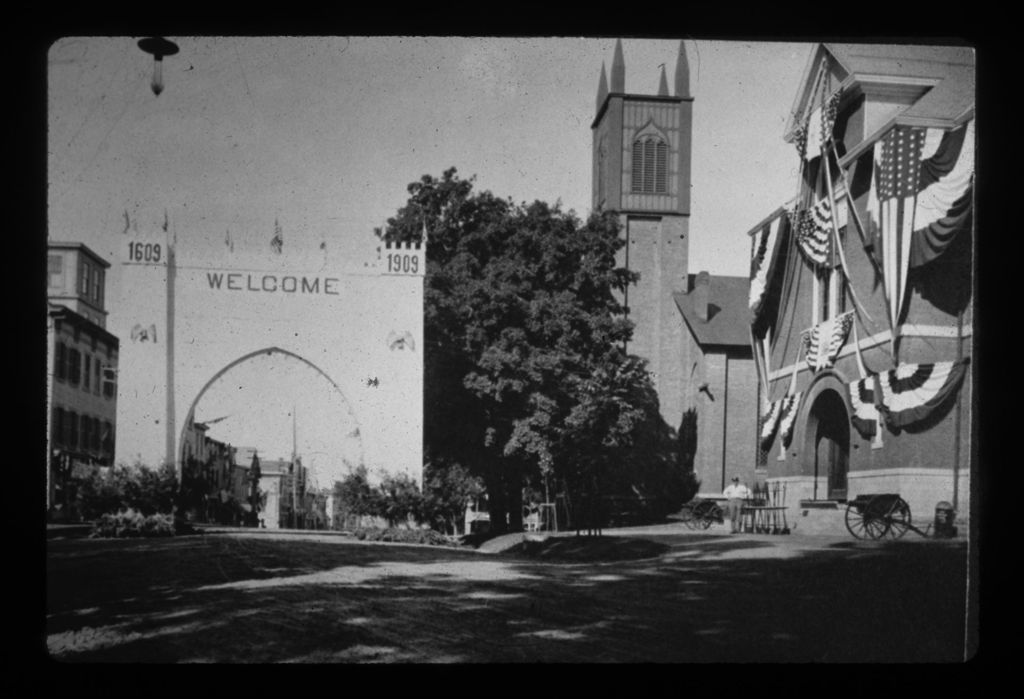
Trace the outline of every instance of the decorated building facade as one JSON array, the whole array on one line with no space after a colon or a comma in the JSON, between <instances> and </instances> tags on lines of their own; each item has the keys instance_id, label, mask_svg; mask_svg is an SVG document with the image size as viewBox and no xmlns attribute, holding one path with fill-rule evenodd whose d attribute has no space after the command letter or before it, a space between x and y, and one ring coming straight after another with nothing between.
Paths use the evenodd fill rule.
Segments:
<instances>
[{"instance_id":1,"label":"decorated building facade","mask_svg":"<svg viewBox=\"0 0 1024 699\"><path fill-rule=\"evenodd\" d=\"M686 430L696 442L694 469L704 495L718 495L733 474L753 485L755 474L758 384L750 344L746 309L749 281L743 278L689 272L691 162L694 97L690 94L688 57L682 41L677 56L672 95L663 66L656 95L626 92L624 55L620 40L616 44L609 79L602 65L598 89L593 133L593 210L617 212L625 242L618 264L640 275L627 289L623 300L635 330L626 350L647 360L657 394L662 417L669 428Z\"/></svg>"},{"instance_id":2,"label":"decorated building facade","mask_svg":"<svg viewBox=\"0 0 1024 699\"><path fill-rule=\"evenodd\" d=\"M973 216L975 68L973 50L961 47L820 44L813 47L785 134L800 174L793 182L794 198L753 227L751 235L750 336L761 384L758 462L770 485L785 487L789 508L828 506L865 494L900 493L916 517L930 517L938 502L950 502L963 522L969 518L971 462L974 220Z\"/></svg>"}]
</instances>

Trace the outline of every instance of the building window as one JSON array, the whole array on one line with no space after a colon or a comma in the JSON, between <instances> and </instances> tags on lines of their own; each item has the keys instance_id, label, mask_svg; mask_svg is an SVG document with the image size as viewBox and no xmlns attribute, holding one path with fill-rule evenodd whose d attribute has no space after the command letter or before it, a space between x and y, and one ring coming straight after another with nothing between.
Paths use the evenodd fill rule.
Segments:
<instances>
[{"instance_id":1,"label":"building window","mask_svg":"<svg viewBox=\"0 0 1024 699\"><path fill-rule=\"evenodd\" d=\"M102 301L101 297L103 285L103 271L100 269L95 269L93 276L93 299L98 306L102 306Z\"/></svg>"},{"instance_id":2,"label":"building window","mask_svg":"<svg viewBox=\"0 0 1024 699\"><path fill-rule=\"evenodd\" d=\"M56 366L56 376L58 380L65 381L67 377L67 346L62 342L58 342L56 346L56 356L55 360Z\"/></svg>"},{"instance_id":3,"label":"building window","mask_svg":"<svg viewBox=\"0 0 1024 699\"><path fill-rule=\"evenodd\" d=\"M63 256L52 254L48 256L48 284L50 288L62 288L64 283L63 274L64 269L63 264Z\"/></svg>"},{"instance_id":4,"label":"building window","mask_svg":"<svg viewBox=\"0 0 1024 699\"><path fill-rule=\"evenodd\" d=\"M82 388L87 392L91 392L92 364L92 359L91 355L87 353L83 353L83 358L84 366Z\"/></svg>"},{"instance_id":5,"label":"building window","mask_svg":"<svg viewBox=\"0 0 1024 699\"><path fill-rule=\"evenodd\" d=\"M105 398L111 398L115 395L116 377L116 369L111 366L105 366L103 369L104 380L103 378L103 394Z\"/></svg>"},{"instance_id":6,"label":"building window","mask_svg":"<svg viewBox=\"0 0 1024 699\"><path fill-rule=\"evenodd\" d=\"M94 452L99 453L101 450L101 424L99 418L92 418L91 420L92 424L91 431L92 438L91 445Z\"/></svg>"},{"instance_id":7,"label":"building window","mask_svg":"<svg viewBox=\"0 0 1024 699\"><path fill-rule=\"evenodd\" d=\"M79 440L79 417L77 413L73 411L69 411L67 415L67 422L69 426L69 430L68 437L66 441L66 446L70 449L75 450L78 448Z\"/></svg>"},{"instance_id":8,"label":"building window","mask_svg":"<svg viewBox=\"0 0 1024 699\"><path fill-rule=\"evenodd\" d=\"M91 418L84 414L80 416L80 446L83 451L87 451L91 449L92 431L92 425Z\"/></svg>"},{"instance_id":9,"label":"building window","mask_svg":"<svg viewBox=\"0 0 1024 699\"><path fill-rule=\"evenodd\" d=\"M113 427L111 421L103 421L103 432L101 436L101 449L105 457L109 457L113 455L113 446L114 442L113 435Z\"/></svg>"},{"instance_id":10,"label":"building window","mask_svg":"<svg viewBox=\"0 0 1024 699\"><path fill-rule=\"evenodd\" d=\"M633 141L632 162L632 191L636 193L667 193L667 174L668 146L662 138L654 135L645 135Z\"/></svg>"},{"instance_id":11,"label":"building window","mask_svg":"<svg viewBox=\"0 0 1024 699\"><path fill-rule=\"evenodd\" d=\"M54 446L59 447L65 445L65 436L64 432L65 426L65 413L64 409L60 407L55 407L52 412L53 416L53 421L51 427L51 438Z\"/></svg>"},{"instance_id":12,"label":"building window","mask_svg":"<svg viewBox=\"0 0 1024 699\"><path fill-rule=\"evenodd\" d=\"M71 385L78 386L81 380L81 359L79 349L71 348L68 354L68 380Z\"/></svg>"},{"instance_id":13,"label":"building window","mask_svg":"<svg viewBox=\"0 0 1024 699\"><path fill-rule=\"evenodd\" d=\"M90 291L90 285L91 277L90 275L91 269L89 264L83 261L80 267L81 280L80 281L80 292L82 296L88 298Z\"/></svg>"},{"instance_id":14,"label":"building window","mask_svg":"<svg viewBox=\"0 0 1024 699\"><path fill-rule=\"evenodd\" d=\"M94 368L94 380L93 391L95 395L99 395L101 391L101 385L102 381L101 376L101 364L98 356L94 358L93 366Z\"/></svg>"}]
</instances>

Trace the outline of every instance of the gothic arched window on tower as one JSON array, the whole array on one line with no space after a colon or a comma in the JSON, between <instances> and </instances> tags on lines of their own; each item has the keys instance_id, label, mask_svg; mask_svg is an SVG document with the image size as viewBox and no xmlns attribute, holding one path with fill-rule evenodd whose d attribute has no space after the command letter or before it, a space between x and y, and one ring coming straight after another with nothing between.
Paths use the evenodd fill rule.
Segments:
<instances>
[{"instance_id":1,"label":"gothic arched window on tower","mask_svg":"<svg viewBox=\"0 0 1024 699\"><path fill-rule=\"evenodd\" d=\"M667 193L667 176L668 146L664 139L657 135L651 134L643 134L633 141L632 154L632 191L636 193Z\"/></svg>"}]
</instances>

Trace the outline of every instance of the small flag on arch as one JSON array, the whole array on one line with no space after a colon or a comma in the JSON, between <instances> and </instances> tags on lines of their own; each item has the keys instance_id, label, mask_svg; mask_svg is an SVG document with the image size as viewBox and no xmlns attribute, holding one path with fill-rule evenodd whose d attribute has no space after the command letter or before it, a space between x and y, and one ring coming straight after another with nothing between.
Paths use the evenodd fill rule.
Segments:
<instances>
[{"instance_id":1,"label":"small flag on arch","mask_svg":"<svg viewBox=\"0 0 1024 699\"><path fill-rule=\"evenodd\" d=\"M274 235L270 243L271 249L277 254L281 254L283 246L283 232L277 219L275 219L275 226Z\"/></svg>"}]
</instances>

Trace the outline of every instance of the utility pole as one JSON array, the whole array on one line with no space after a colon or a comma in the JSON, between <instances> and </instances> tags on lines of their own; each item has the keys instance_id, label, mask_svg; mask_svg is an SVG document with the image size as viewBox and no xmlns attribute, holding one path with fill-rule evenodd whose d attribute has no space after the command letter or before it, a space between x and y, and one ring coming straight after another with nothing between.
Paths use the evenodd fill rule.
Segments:
<instances>
[{"instance_id":1,"label":"utility pole","mask_svg":"<svg viewBox=\"0 0 1024 699\"><path fill-rule=\"evenodd\" d=\"M291 510L292 528L296 528L297 512L296 508L297 494L297 481L299 464L297 462L297 434L297 417L296 413L297 409L293 403L293 445L291 457L292 465L292 505Z\"/></svg>"}]
</instances>

